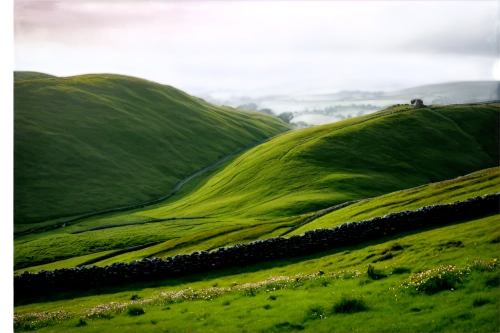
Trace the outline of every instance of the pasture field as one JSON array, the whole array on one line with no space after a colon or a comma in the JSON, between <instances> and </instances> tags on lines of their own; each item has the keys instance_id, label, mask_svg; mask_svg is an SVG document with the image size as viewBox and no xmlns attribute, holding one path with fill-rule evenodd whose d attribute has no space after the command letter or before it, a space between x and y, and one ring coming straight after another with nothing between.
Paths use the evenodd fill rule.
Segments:
<instances>
[{"instance_id":1,"label":"pasture field","mask_svg":"<svg viewBox=\"0 0 500 333\"><path fill-rule=\"evenodd\" d=\"M300 234L305 231L320 228L330 228L348 221L355 222L365 220L377 216L383 216L390 213L417 209L421 207L436 204L445 204L457 201L461 201L474 196L481 196L485 194L492 194L500 192L500 168L496 167L479 171L447 181L443 181L412 189L394 192L386 195L361 201L335 211L320 217L298 229L294 230L291 234Z\"/></svg>"},{"instance_id":2,"label":"pasture field","mask_svg":"<svg viewBox=\"0 0 500 333\"><path fill-rule=\"evenodd\" d=\"M499 272L497 263L499 239L497 216L490 216L449 226L426 230L422 232L401 234L393 237L304 257L262 263L249 266L161 281L55 295L51 298L36 299L26 304L18 304L15 308L17 319L15 326L18 331L37 328L37 331L88 332L138 331L145 332L255 332L259 331L280 332L298 331L325 332L395 332L471 331L490 332L499 330ZM423 285L445 278L449 277L446 283L430 289L415 290L417 281L428 280ZM378 260L389 251L394 255L390 259Z\"/></svg>"}]
</instances>

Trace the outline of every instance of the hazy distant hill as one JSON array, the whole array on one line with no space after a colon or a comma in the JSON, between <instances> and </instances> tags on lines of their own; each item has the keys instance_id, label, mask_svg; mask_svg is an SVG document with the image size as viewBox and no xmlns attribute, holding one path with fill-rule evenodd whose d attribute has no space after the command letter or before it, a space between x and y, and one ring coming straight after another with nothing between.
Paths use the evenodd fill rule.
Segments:
<instances>
[{"instance_id":1,"label":"hazy distant hill","mask_svg":"<svg viewBox=\"0 0 500 333\"><path fill-rule=\"evenodd\" d=\"M293 95L298 96L302 95L323 94L335 93L341 90L356 90L385 91L405 88L408 86L399 82L393 81L370 78L347 74L335 74L310 80L294 82L250 90L247 95L253 97L272 95Z\"/></svg>"},{"instance_id":2,"label":"hazy distant hill","mask_svg":"<svg viewBox=\"0 0 500 333\"><path fill-rule=\"evenodd\" d=\"M400 82L368 78L353 75L337 74L310 80L293 82L249 90L222 89L210 90L198 87L186 88L189 93L196 95L205 94L217 99L228 99L231 95L240 96L259 97L273 95L280 95L298 98L302 100L317 101L337 100L344 97L337 94L340 90L362 90L366 96L368 91L386 91L383 95L376 97L360 97L357 99L376 99L393 100L410 99L416 97L424 98L426 103L471 103L496 100L500 100L500 81L481 81L447 82L410 87Z\"/></svg>"},{"instance_id":3,"label":"hazy distant hill","mask_svg":"<svg viewBox=\"0 0 500 333\"><path fill-rule=\"evenodd\" d=\"M436 84L420 86L403 90L385 93L383 97L394 99L403 99L422 98L426 104L444 104L453 103L451 104L478 102L485 101L500 100L500 82L496 81L465 81L463 82L456 82Z\"/></svg>"},{"instance_id":4,"label":"hazy distant hill","mask_svg":"<svg viewBox=\"0 0 500 333\"><path fill-rule=\"evenodd\" d=\"M218 89L216 90L202 91L198 89L185 90L192 94L205 93L210 95L214 98L227 98L232 95L237 96L243 96L256 97L274 95L291 95L298 96L307 95L328 94L335 93L341 90L358 90L381 91L385 91L401 89L409 86L399 82L393 81L370 78L347 74L335 74L314 79L280 84L272 86L264 87L248 90Z\"/></svg>"},{"instance_id":5,"label":"hazy distant hill","mask_svg":"<svg viewBox=\"0 0 500 333\"><path fill-rule=\"evenodd\" d=\"M269 107L277 107L302 110L295 113L295 122L300 121L315 125L336 122L347 117L368 114L395 104L406 104L415 98L422 98L425 104L449 104L470 103L487 101L500 100L500 83L496 81L468 81L466 82L454 82L420 86L397 91L384 92L350 91L343 91L333 94L302 96L292 103L283 101L279 103L272 101L262 104Z\"/></svg>"}]
</instances>

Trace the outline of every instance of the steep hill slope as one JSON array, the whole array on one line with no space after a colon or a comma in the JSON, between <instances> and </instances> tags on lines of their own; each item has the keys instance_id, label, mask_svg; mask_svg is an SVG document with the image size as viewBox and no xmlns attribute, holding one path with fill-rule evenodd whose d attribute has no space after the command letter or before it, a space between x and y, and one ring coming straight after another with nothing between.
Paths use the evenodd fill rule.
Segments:
<instances>
[{"instance_id":1,"label":"steep hill slope","mask_svg":"<svg viewBox=\"0 0 500 333\"><path fill-rule=\"evenodd\" d=\"M149 207L82 220L76 224L48 232L20 237L15 242L15 269L69 259L59 267L80 264L90 260L98 264L148 257L171 255L209 249L321 227L304 214L353 200L369 198L404 189L457 177L485 168L498 166L498 104L477 106L457 106L434 109L407 110L394 108L372 115L325 126L284 134L229 160L210 173L197 179L192 185L165 202ZM461 182L453 181L444 187L434 186L428 191L424 188L408 196L400 194L358 205L355 211L348 207L343 211L339 210L329 215L325 225L332 225L330 217L342 213L336 223L362 216L367 218L403 208L419 208L415 204L426 205L463 199L471 195L498 192L498 169L492 169L479 178L475 176L462 178ZM108 250L125 250L125 255L109 254ZM143 245L148 247L142 250L133 250L128 248ZM152 242L163 242L154 247Z\"/></svg>"},{"instance_id":2,"label":"steep hill slope","mask_svg":"<svg viewBox=\"0 0 500 333\"><path fill-rule=\"evenodd\" d=\"M115 75L87 75L64 78L39 79L43 74L16 73L15 77L26 80L15 80L14 103L14 149L15 223L28 223L143 202L165 195L182 179L207 166L224 156L240 148L288 130L289 126L275 118L256 113L240 112L234 109L217 107L174 88L140 79Z\"/></svg>"},{"instance_id":3,"label":"steep hill slope","mask_svg":"<svg viewBox=\"0 0 500 333\"><path fill-rule=\"evenodd\" d=\"M395 192L369 199L359 201L338 209L332 209L332 212L321 211L314 214L315 219L309 218L312 222L306 224L292 231L287 235L299 235L308 230L323 228L331 228L346 222L356 222L369 219L375 217L381 217L387 214L409 210L414 210L426 206L437 204L446 204L467 199L474 196L481 196L485 194L494 194L500 192L500 168L496 167L479 171L450 180L435 183Z\"/></svg>"},{"instance_id":4,"label":"steep hill slope","mask_svg":"<svg viewBox=\"0 0 500 333\"><path fill-rule=\"evenodd\" d=\"M382 216L390 213L416 209L435 204L447 204L478 196L498 193L500 186L500 168L497 167L479 171L453 179L388 194L370 199L363 200L344 207L334 207L309 214L271 220L242 221L236 220L222 221L218 219L210 220L205 219L191 220L167 221L144 225L123 226L74 234L72 232L84 227L89 223L80 223L76 225L56 230L51 233L26 236L15 240L14 262L18 275L25 270L35 271L72 267L86 263L101 265L111 264L117 262L128 262L145 258L173 256L180 253L190 253L196 251L213 249L273 237L299 235L308 230L333 227L342 223L359 221ZM124 251L122 249L139 244L150 244L146 248ZM156 245L151 245L152 241L161 241Z\"/></svg>"},{"instance_id":5,"label":"steep hill slope","mask_svg":"<svg viewBox=\"0 0 500 333\"><path fill-rule=\"evenodd\" d=\"M195 216L282 217L314 211L351 200L373 197L394 191L448 179L498 165L498 138L499 104L449 106L435 109L417 109L391 108L381 112L336 123L289 133L281 136L254 148L237 158L225 168L209 179L195 192L174 203L137 213L141 216L157 217L176 216Z\"/></svg>"}]
</instances>

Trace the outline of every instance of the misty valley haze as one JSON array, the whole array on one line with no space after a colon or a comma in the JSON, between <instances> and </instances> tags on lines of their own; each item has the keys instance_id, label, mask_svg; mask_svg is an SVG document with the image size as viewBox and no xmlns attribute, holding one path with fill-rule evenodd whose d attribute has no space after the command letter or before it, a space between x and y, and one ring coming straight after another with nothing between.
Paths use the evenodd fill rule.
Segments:
<instances>
[{"instance_id":1,"label":"misty valley haze","mask_svg":"<svg viewBox=\"0 0 500 333\"><path fill-rule=\"evenodd\" d=\"M34 71L60 76L96 73L109 73L129 75L173 86L197 96L210 95L217 100L231 96L252 96L284 95L299 99L306 95L329 94L340 91L390 91L436 83L464 81L500 80L499 54L500 8L498 1L422 1L418 2L278 1L185 2L167 1L44 1L42 6L36 1L16 0L14 4L15 44L15 70ZM274 106L280 112L284 110L279 106ZM296 111L305 109L302 105Z\"/></svg>"},{"instance_id":2,"label":"misty valley haze","mask_svg":"<svg viewBox=\"0 0 500 333\"><path fill-rule=\"evenodd\" d=\"M215 98L226 98L230 96L241 96L258 97L270 95L292 95L296 96L326 94L336 93L342 90L354 90L358 89L372 91L386 91L400 89L409 87L401 82L361 77L360 76L344 74L337 74L335 75L327 76L311 80L286 83L269 87L265 87L249 90L225 90L221 89L212 91L198 88L192 90L184 89L188 92L193 93L208 93Z\"/></svg>"}]
</instances>

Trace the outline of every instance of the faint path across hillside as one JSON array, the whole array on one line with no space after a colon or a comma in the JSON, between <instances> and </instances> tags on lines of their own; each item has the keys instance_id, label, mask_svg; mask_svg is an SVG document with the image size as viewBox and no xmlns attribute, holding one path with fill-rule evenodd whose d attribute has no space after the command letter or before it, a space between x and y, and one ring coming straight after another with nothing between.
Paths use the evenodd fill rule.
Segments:
<instances>
[{"instance_id":1,"label":"faint path across hillside","mask_svg":"<svg viewBox=\"0 0 500 333\"><path fill-rule=\"evenodd\" d=\"M91 217L110 213L121 212L138 208L153 204L158 203L169 198L179 191L182 186L192 179L205 173L225 162L227 159L240 152L247 149L252 148L272 139L273 137L270 137L254 143L234 151L228 155L225 156L213 164L195 173L181 181L174 189L173 191L162 197L144 202L139 204L116 208L113 208L91 213L84 214L70 219L47 226L30 229L25 231L13 234L13 238L15 238L26 235L36 231L45 231L59 228L65 225L70 225L78 221ZM407 112L415 109L410 105L407 109L391 111L380 114L377 112L372 112L369 117L353 124L350 123L336 128L333 130L340 130L344 128L364 122L372 120L376 118L390 114ZM281 133L275 136L276 137L284 133Z\"/></svg>"},{"instance_id":2,"label":"faint path across hillside","mask_svg":"<svg viewBox=\"0 0 500 333\"><path fill-rule=\"evenodd\" d=\"M89 213L47 226L30 229L19 233L14 233L13 239L37 231L44 231L59 228L65 225L70 225L78 221L91 217L116 212L121 212L143 207L149 205L158 203L167 199L177 193L182 186L192 179L205 173L217 167L228 159L244 150L257 146L273 138L274 137L270 137L246 146L235 151L223 157L216 162L184 179L169 193L162 197L137 204L123 207L115 208ZM336 131L381 117L393 114L408 112L415 110L414 108L408 105L407 108L399 110L391 110L391 108L370 113L369 116L358 122L345 124L344 126L338 126L331 131ZM500 101L496 100L492 101L475 103L469 103L451 104L436 106L430 105L425 108L432 110L438 110L446 106L454 106L487 105L496 104ZM150 220L152 221L135 222L131 222L119 225L130 225L165 221L163 220ZM336 206L319 211L325 213L340 208ZM98 229L105 229L113 226L103 226ZM315 216L318 217L318 212L314 212ZM284 134L280 132L277 136ZM200 219L205 217L196 217ZM379 111L386 111L381 113ZM89 229L82 232L91 230ZM354 201L348 203L354 203Z\"/></svg>"},{"instance_id":3,"label":"faint path across hillside","mask_svg":"<svg viewBox=\"0 0 500 333\"><path fill-rule=\"evenodd\" d=\"M77 221L96 216L114 212L120 212L144 207L145 206L158 203L169 198L177 192L181 187L194 178L203 174L217 167L236 154L244 150L254 147L270 140L273 138L282 134L278 134L278 135L264 139L246 146L234 151L207 167L199 171L180 181L172 191L163 197L133 205L109 209L89 213L48 226L40 227L17 233L14 233L14 238L29 234L35 232L47 231L65 226L68 226ZM131 223L134 224L139 224L153 222L157 221L146 221L139 223Z\"/></svg>"}]
</instances>

